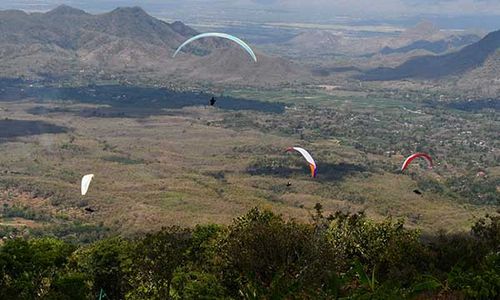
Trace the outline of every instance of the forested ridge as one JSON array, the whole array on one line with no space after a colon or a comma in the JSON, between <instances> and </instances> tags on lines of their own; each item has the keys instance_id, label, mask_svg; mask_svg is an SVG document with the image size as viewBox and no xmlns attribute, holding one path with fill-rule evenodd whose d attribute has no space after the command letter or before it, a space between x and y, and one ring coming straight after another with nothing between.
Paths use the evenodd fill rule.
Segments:
<instances>
[{"instance_id":1,"label":"forested ridge","mask_svg":"<svg viewBox=\"0 0 500 300\"><path fill-rule=\"evenodd\" d=\"M245 215L237 218L228 226L212 224L197 226L193 228L167 227L159 231L128 238L118 236L110 237L88 244L77 244L53 237L5 239L0 249L0 299L106 299L430 299L494 299L500 296L500 214L496 213L477 220L469 233L442 233L430 236L405 227L403 221L390 219L377 222L369 219L364 213L348 214L340 212L328 216L323 213L318 203L309 223L286 219L270 211L254 208Z\"/></svg>"}]
</instances>

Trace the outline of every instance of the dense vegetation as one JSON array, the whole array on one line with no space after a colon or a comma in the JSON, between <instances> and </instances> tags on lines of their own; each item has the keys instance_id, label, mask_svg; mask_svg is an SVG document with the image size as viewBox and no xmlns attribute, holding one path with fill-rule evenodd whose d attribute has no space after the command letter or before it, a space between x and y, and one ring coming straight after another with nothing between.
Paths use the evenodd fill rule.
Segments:
<instances>
[{"instance_id":1,"label":"dense vegetation","mask_svg":"<svg viewBox=\"0 0 500 300\"><path fill-rule=\"evenodd\" d=\"M19 238L5 240L0 249L0 299L96 299L100 296L104 299L280 299L284 298L327 299L347 298L352 299L458 298L494 299L500 295L500 215L496 214L477 221L469 234L440 234L436 236L423 236L417 231L405 228L403 222L389 219L378 223L370 220L362 213L324 216L321 205L317 204L310 223L302 223L292 220L286 220L270 211L253 209L228 226L214 225L199 225L194 228L170 227L133 238L111 237L89 244L77 245L55 238Z\"/></svg>"}]
</instances>

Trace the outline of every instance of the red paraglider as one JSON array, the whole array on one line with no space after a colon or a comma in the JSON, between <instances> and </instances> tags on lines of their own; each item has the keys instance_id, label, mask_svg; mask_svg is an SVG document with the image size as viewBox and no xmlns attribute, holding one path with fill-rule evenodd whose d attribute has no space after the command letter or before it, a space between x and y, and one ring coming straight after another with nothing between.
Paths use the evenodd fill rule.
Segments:
<instances>
[{"instance_id":1,"label":"red paraglider","mask_svg":"<svg viewBox=\"0 0 500 300\"><path fill-rule=\"evenodd\" d=\"M317 166L314 160L308 151L300 147L291 147L286 149L287 152L294 151L296 151L300 153L306 160L309 164L309 166L311 171L311 175L314 179L316 177L317 173Z\"/></svg>"},{"instance_id":2,"label":"red paraglider","mask_svg":"<svg viewBox=\"0 0 500 300\"><path fill-rule=\"evenodd\" d=\"M419 158L423 158L428 162L429 168L430 169L432 169L433 165L433 163L432 159L428 154L424 153L415 153L407 158L404 162L401 168L401 171L404 171L414 159Z\"/></svg>"}]
</instances>

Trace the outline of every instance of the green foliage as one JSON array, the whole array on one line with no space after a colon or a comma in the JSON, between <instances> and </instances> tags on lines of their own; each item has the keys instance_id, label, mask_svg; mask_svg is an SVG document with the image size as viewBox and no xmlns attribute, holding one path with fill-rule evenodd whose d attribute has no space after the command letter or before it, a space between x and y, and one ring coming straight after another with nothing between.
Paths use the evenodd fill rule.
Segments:
<instances>
[{"instance_id":1,"label":"green foliage","mask_svg":"<svg viewBox=\"0 0 500 300\"><path fill-rule=\"evenodd\" d=\"M500 249L500 209L497 214L493 215L488 215L484 218L482 218L476 222L472 228L472 235L488 245L492 249Z\"/></svg>"},{"instance_id":2,"label":"green foliage","mask_svg":"<svg viewBox=\"0 0 500 300\"><path fill-rule=\"evenodd\" d=\"M221 299L228 298L225 289L215 274L197 271L191 271L180 269L174 275L172 285L175 291L175 296L172 298L189 299Z\"/></svg>"},{"instance_id":3,"label":"green foliage","mask_svg":"<svg viewBox=\"0 0 500 300\"><path fill-rule=\"evenodd\" d=\"M222 235L226 233L224 227L218 225L213 224L209 225L198 225L192 230L191 243L188 253L190 262L201 267L204 271L208 271L214 268L216 256L218 253L218 243Z\"/></svg>"},{"instance_id":4,"label":"green foliage","mask_svg":"<svg viewBox=\"0 0 500 300\"><path fill-rule=\"evenodd\" d=\"M6 217L18 217L31 220L44 221L48 221L51 219L50 216L41 213L33 210L27 207L17 206L12 206L10 207L4 207L3 210L3 216Z\"/></svg>"},{"instance_id":5,"label":"green foliage","mask_svg":"<svg viewBox=\"0 0 500 300\"><path fill-rule=\"evenodd\" d=\"M137 272L135 279L142 285L141 289L131 292L134 297L153 299L171 299L171 294L172 282L177 269L186 263L187 257L187 251L191 243L191 231L187 229L183 229L179 227L164 228L160 231L156 233L147 234L145 238L140 241L135 249L135 253L133 267Z\"/></svg>"},{"instance_id":6,"label":"green foliage","mask_svg":"<svg viewBox=\"0 0 500 300\"><path fill-rule=\"evenodd\" d=\"M368 290L372 292L376 290L377 283L378 283L375 277L375 268L372 269L371 276L370 276L365 272L364 268L359 261L356 260L354 265L354 269L357 274L357 275L362 286L363 287Z\"/></svg>"},{"instance_id":7,"label":"green foliage","mask_svg":"<svg viewBox=\"0 0 500 300\"><path fill-rule=\"evenodd\" d=\"M413 298L424 293L442 290L445 288L441 282L436 278L430 275L423 275L422 278L413 284L411 286L406 293L407 298Z\"/></svg>"},{"instance_id":8,"label":"green foliage","mask_svg":"<svg viewBox=\"0 0 500 300\"><path fill-rule=\"evenodd\" d=\"M78 273L66 273L62 272L64 273L58 275L54 280L51 285L51 289L47 295L44 299L51 300L85 300L89 294L89 289L86 283L87 278L84 274Z\"/></svg>"},{"instance_id":9,"label":"green foliage","mask_svg":"<svg viewBox=\"0 0 500 300\"><path fill-rule=\"evenodd\" d=\"M421 236L418 231L406 229L401 221L386 220L377 222L368 219L364 213L350 214L338 213L324 217L321 204L316 204L311 223L301 223L294 220L287 220L271 212L254 208L228 226L214 225L199 225L192 229L171 227L130 240L118 237L104 239L89 245L77 247L55 238L8 239L0 247L0 299L97 299L103 292L107 299L362 299L421 299L447 297L453 299L497 299L500 295L499 214L491 215L477 221L469 234L441 234L437 236Z\"/></svg>"},{"instance_id":10,"label":"green foliage","mask_svg":"<svg viewBox=\"0 0 500 300\"><path fill-rule=\"evenodd\" d=\"M500 205L500 199L497 187L500 186L500 178L496 177L487 178L477 177L475 173L469 175L449 178L446 183L452 190L460 195L469 202L475 204L480 204Z\"/></svg>"},{"instance_id":11,"label":"green foliage","mask_svg":"<svg viewBox=\"0 0 500 300\"><path fill-rule=\"evenodd\" d=\"M309 291L314 294L316 289L320 289L323 281L327 281L335 270L335 264L336 258L326 245L326 239L316 236L313 226L292 221L286 221L270 212L253 209L246 215L237 219L233 225L229 227L229 233L223 241L221 248L221 258L227 265L223 274L234 280L233 284L239 286L239 293L248 296L255 295L260 298L283 298L293 294L298 295Z\"/></svg>"},{"instance_id":12,"label":"green foliage","mask_svg":"<svg viewBox=\"0 0 500 300\"><path fill-rule=\"evenodd\" d=\"M48 294L51 288L50 283L57 279L57 270L61 269L66 263L70 255L73 251L74 247L59 240L48 238L27 241L20 239L15 239L7 241L0 249L0 265L1 269L0 290L0 299L37 299Z\"/></svg>"},{"instance_id":13,"label":"green foliage","mask_svg":"<svg viewBox=\"0 0 500 300\"><path fill-rule=\"evenodd\" d=\"M465 270L461 267L457 267L452 270L449 275L450 288L460 290L469 298L474 299L498 299L500 296L500 253L496 253L486 257L480 265L473 269Z\"/></svg>"},{"instance_id":14,"label":"green foliage","mask_svg":"<svg viewBox=\"0 0 500 300\"><path fill-rule=\"evenodd\" d=\"M104 239L110 235L110 229L101 225L85 224L78 221L74 221L76 222L57 224L53 225L42 228L36 228L30 229L31 235L35 237L40 237L50 235L61 239L67 242L82 244L86 244L100 240Z\"/></svg>"},{"instance_id":15,"label":"green foliage","mask_svg":"<svg viewBox=\"0 0 500 300\"><path fill-rule=\"evenodd\" d=\"M110 238L98 242L88 247L83 248L76 252L72 258L73 268L82 273L87 275L89 280L93 295L98 295L102 288L110 299L123 299L131 287L129 280L132 273L133 259L133 255L135 252L135 247L131 242L120 238Z\"/></svg>"},{"instance_id":16,"label":"green foliage","mask_svg":"<svg viewBox=\"0 0 500 300\"><path fill-rule=\"evenodd\" d=\"M343 257L344 262L355 260L359 261L362 265L367 266L372 269L377 268L381 273L382 279L391 279L400 281L406 284L416 274L425 267L425 257L426 255L424 247L420 244L418 231L405 229L402 221L393 222L390 218L380 223L375 223L367 219L364 213L349 215L339 213L331 217L332 221L328 230L327 235L332 248L334 248L338 256Z\"/></svg>"}]
</instances>

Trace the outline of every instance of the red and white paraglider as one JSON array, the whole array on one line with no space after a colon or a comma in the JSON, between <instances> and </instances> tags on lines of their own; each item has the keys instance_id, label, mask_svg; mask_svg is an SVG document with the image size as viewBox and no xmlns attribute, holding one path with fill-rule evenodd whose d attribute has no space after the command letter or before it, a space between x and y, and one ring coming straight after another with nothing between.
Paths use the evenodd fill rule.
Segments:
<instances>
[{"instance_id":1,"label":"red and white paraglider","mask_svg":"<svg viewBox=\"0 0 500 300\"><path fill-rule=\"evenodd\" d=\"M425 159L428 163L429 169L432 169L433 167L433 162L431 156L425 153L416 153L406 158L401 168L401 171L403 171L411 164L413 160L417 158L421 158Z\"/></svg>"},{"instance_id":2,"label":"red and white paraglider","mask_svg":"<svg viewBox=\"0 0 500 300\"><path fill-rule=\"evenodd\" d=\"M311 171L311 175L314 179L316 177L317 173L317 166L314 160L308 151L300 147L291 147L286 149L287 152L296 151L300 153L306 160L309 164L309 166Z\"/></svg>"}]
</instances>

